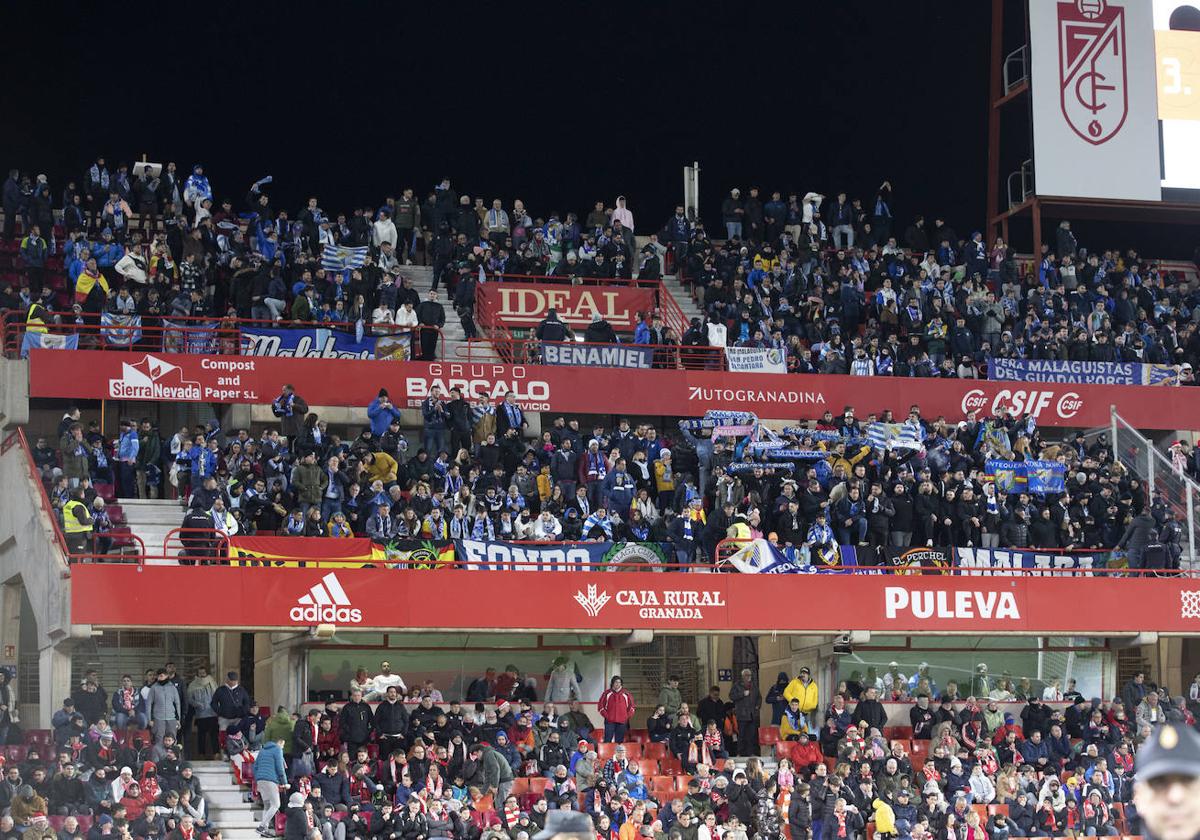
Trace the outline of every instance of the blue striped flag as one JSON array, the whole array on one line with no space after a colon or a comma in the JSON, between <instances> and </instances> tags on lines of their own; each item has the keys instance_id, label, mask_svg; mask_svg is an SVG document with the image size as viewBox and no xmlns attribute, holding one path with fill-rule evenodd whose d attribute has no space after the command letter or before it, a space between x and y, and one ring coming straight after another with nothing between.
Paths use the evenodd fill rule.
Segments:
<instances>
[{"instance_id":1,"label":"blue striped flag","mask_svg":"<svg viewBox=\"0 0 1200 840\"><path fill-rule=\"evenodd\" d=\"M867 442L871 447L882 450L893 449L906 449L925 450L919 424L907 422L901 423L891 423L877 422L870 425L867 430Z\"/></svg>"},{"instance_id":2,"label":"blue striped flag","mask_svg":"<svg viewBox=\"0 0 1200 840\"><path fill-rule=\"evenodd\" d=\"M107 343L120 346L128 346L136 343L142 339L142 320L140 315L130 315L116 314L105 311L101 315L101 332Z\"/></svg>"},{"instance_id":3,"label":"blue striped flag","mask_svg":"<svg viewBox=\"0 0 1200 840\"><path fill-rule=\"evenodd\" d=\"M368 250L368 246L325 246L322 252L322 267L324 271L340 272L350 269L361 268L364 264Z\"/></svg>"}]
</instances>

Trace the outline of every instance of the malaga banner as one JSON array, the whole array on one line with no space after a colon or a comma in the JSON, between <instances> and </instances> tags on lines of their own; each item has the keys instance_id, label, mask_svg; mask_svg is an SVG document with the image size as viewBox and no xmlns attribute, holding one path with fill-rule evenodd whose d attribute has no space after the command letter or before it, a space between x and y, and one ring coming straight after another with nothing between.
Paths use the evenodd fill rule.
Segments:
<instances>
[{"instance_id":1,"label":"malaga banner","mask_svg":"<svg viewBox=\"0 0 1200 840\"><path fill-rule=\"evenodd\" d=\"M988 379L995 381L1005 381L1118 385L1179 385L1178 368L1172 365L1162 364L1016 359L988 358Z\"/></svg>"},{"instance_id":2,"label":"malaga banner","mask_svg":"<svg viewBox=\"0 0 1200 840\"><path fill-rule=\"evenodd\" d=\"M955 574L970 576L1003 576L1026 575L1013 570L1042 570L1047 576L1090 576L1091 569L1107 569L1113 556L1109 552L1087 553L1058 552L1054 550L968 547L949 549L953 553Z\"/></svg>"}]
</instances>

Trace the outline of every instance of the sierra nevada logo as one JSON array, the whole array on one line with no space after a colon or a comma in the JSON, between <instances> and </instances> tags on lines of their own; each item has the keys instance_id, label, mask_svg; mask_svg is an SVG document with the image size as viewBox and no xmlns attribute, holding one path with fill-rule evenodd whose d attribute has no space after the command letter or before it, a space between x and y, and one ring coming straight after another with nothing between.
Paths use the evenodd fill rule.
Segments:
<instances>
[{"instance_id":1,"label":"sierra nevada logo","mask_svg":"<svg viewBox=\"0 0 1200 840\"><path fill-rule=\"evenodd\" d=\"M577 591L573 599L580 604L589 616L595 618L603 608L611 599L606 591L597 592L597 586L590 583L587 587L587 594Z\"/></svg>"},{"instance_id":2,"label":"sierra nevada logo","mask_svg":"<svg viewBox=\"0 0 1200 840\"><path fill-rule=\"evenodd\" d=\"M1123 126L1128 111L1125 9L1105 0L1075 0L1057 3L1058 23L1060 102L1064 118L1078 137L1094 145L1100 145L1113 138Z\"/></svg>"},{"instance_id":3,"label":"sierra nevada logo","mask_svg":"<svg viewBox=\"0 0 1200 840\"><path fill-rule=\"evenodd\" d=\"M147 353L142 360L133 364L122 362L122 378L109 380L109 397L116 399L198 401L202 398L200 382L183 379L183 368Z\"/></svg>"}]
</instances>

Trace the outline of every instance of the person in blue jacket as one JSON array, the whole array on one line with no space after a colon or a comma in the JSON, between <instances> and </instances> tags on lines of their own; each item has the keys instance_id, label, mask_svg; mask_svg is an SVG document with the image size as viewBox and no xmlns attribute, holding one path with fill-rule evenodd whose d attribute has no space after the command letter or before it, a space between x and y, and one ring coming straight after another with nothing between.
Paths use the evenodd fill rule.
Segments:
<instances>
[{"instance_id":1,"label":"person in blue jacket","mask_svg":"<svg viewBox=\"0 0 1200 840\"><path fill-rule=\"evenodd\" d=\"M263 816L257 828L258 834L274 837L274 818L280 807L280 792L288 787L286 769L283 754L284 740L265 741L254 762L254 779L263 803Z\"/></svg>"},{"instance_id":2,"label":"person in blue jacket","mask_svg":"<svg viewBox=\"0 0 1200 840\"><path fill-rule=\"evenodd\" d=\"M401 413L391 401L387 389L380 389L377 398L370 403L367 412L372 432L376 438L382 437L387 431L393 420L400 421Z\"/></svg>"},{"instance_id":3,"label":"person in blue jacket","mask_svg":"<svg viewBox=\"0 0 1200 840\"><path fill-rule=\"evenodd\" d=\"M93 246L92 254L100 271L111 281L115 276L113 272L116 264L125 254L124 248L114 240L112 230L106 227L102 232L102 240Z\"/></svg>"}]
</instances>

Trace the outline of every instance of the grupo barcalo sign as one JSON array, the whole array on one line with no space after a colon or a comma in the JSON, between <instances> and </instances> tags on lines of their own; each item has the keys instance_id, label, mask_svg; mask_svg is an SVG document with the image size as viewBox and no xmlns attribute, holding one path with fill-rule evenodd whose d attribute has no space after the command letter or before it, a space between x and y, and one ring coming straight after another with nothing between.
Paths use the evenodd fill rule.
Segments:
<instances>
[{"instance_id":1,"label":"grupo barcalo sign","mask_svg":"<svg viewBox=\"0 0 1200 840\"><path fill-rule=\"evenodd\" d=\"M382 386L414 408L437 386L445 397L456 386L469 398L499 402L510 390L525 410L612 415L690 417L709 409L750 410L765 419L810 420L852 405L860 418L887 409L902 417L916 404L924 418L957 421L973 410L982 418L999 411L1033 415L1043 426L1090 427L1108 425L1113 404L1134 427L1173 430L1190 417L1200 416L1200 387L1025 383L828 375L788 375L657 369L632 371L614 368L372 360L271 358L102 351L33 350L29 354L30 396L82 400L152 400L180 402L269 403L285 383L294 385L310 406L367 406Z\"/></svg>"}]
</instances>

